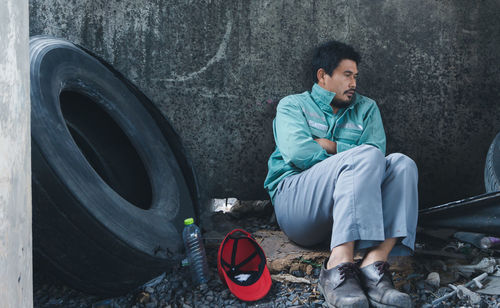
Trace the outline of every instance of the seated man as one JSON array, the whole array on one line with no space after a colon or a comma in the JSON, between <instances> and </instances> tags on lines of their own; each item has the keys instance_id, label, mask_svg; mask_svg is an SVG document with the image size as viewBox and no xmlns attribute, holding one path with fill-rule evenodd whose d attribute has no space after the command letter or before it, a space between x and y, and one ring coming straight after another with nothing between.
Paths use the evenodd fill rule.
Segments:
<instances>
[{"instance_id":1,"label":"seated man","mask_svg":"<svg viewBox=\"0 0 500 308\"><path fill-rule=\"evenodd\" d=\"M374 101L355 92L360 56L351 46L331 40L316 49L312 63L314 84L311 91L285 97L279 102L273 126L276 148L268 162L269 171L264 184L270 195L280 227L292 241L305 246L315 245L330 237L331 256L324 263L320 273L319 288L330 307L368 307L370 303L377 307L411 307L412 303L410 296L395 289L393 285L387 262L388 255L407 255L413 252L417 220L418 202L417 186L418 176L416 164L407 156L397 153L385 157L386 139L379 109ZM353 260L354 250L366 250L364 258L358 267Z\"/></svg>"}]
</instances>

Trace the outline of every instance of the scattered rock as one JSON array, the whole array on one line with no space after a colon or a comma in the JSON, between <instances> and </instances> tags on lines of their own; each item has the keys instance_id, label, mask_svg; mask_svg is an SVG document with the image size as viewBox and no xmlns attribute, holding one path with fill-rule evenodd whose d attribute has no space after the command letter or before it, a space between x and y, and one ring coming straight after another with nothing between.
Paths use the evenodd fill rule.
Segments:
<instances>
[{"instance_id":1,"label":"scattered rock","mask_svg":"<svg viewBox=\"0 0 500 308\"><path fill-rule=\"evenodd\" d=\"M295 272L300 270L300 264L298 263L293 263L295 264L291 264L289 270L290 273Z\"/></svg>"},{"instance_id":2,"label":"scattered rock","mask_svg":"<svg viewBox=\"0 0 500 308\"><path fill-rule=\"evenodd\" d=\"M311 275L313 271L313 269L314 269L312 265L308 265L307 264L306 269L305 271L306 275Z\"/></svg>"},{"instance_id":3,"label":"scattered rock","mask_svg":"<svg viewBox=\"0 0 500 308\"><path fill-rule=\"evenodd\" d=\"M308 279L300 277L296 277L292 275L288 274L279 274L275 275L271 275L271 278L274 280L283 282L300 283L304 283L309 284L311 283Z\"/></svg>"},{"instance_id":4,"label":"scattered rock","mask_svg":"<svg viewBox=\"0 0 500 308\"><path fill-rule=\"evenodd\" d=\"M293 271L291 274L296 277L304 277L304 273L302 271L298 270L297 271Z\"/></svg>"},{"instance_id":5,"label":"scattered rock","mask_svg":"<svg viewBox=\"0 0 500 308\"><path fill-rule=\"evenodd\" d=\"M221 291L220 295L222 299L226 299L229 296L230 292L228 289L225 289Z\"/></svg>"},{"instance_id":6,"label":"scattered rock","mask_svg":"<svg viewBox=\"0 0 500 308\"><path fill-rule=\"evenodd\" d=\"M52 278L40 281L40 272L35 271L34 284L34 306L39 308L58 307L100 307L133 307L137 308L158 307L166 308L193 307L293 307L316 308L326 306L323 296L318 292L317 286L321 263L329 256L329 244L311 249L305 249L290 242L277 225L275 221L263 226L270 219L245 215L239 220L227 214L216 213L209 233L203 232L212 279L207 284L196 287L191 283L189 269L179 265L128 294L123 296L104 300L95 296L87 295L65 287ZM487 269L492 262L481 264L483 258L492 255L482 255L475 251L467 255L458 253L467 247L463 246L452 253L441 254L441 248L447 244L440 242L440 246L425 243L417 243L416 247L428 249L432 253L403 258L393 258L389 260L394 281L397 288L411 295L415 307L432 307L432 301L452 291L449 287L439 287L439 283L445 285L456 280L456 285L463 284L469 280L458 276L456 267L471 264ZM272 273L273 284L269 294L259 301L247 303L237 299L219 279L216 264L218 246L226 234L234 228L241 228L251 232L263 248L268 259L268 266ZM470 292L462 291L463 297L453 296L442 303L439 307L500 307L500 296L479 295L480 290L470 288ZM449 259L459 254L461 258ZM492 281L485 283L485 290Z\"/></svg>"},{"instance_id":7,"label":"scattered rock","mask_svg":"<svg viewBox=\"0 0 500 308\"><path fill-rule=\"evenodd\" d=\"M425 282L423 281L418 281L416 284L416 288L420 290L426 289L425 288Z\"/></svg>"},{"instance_id":8,"label":"scattered rock","mask_svg":"<svg viewBox=\"0 0 500 308\"><path fill-rule=\"evenodd\" d=\"M427 277L427 278L425 281L426 283L435 288L439 288L440 284L440 278L439 273L435 272L431 272Z\"/></svg>"},{"instance_id":9,"label":"scattered rock","mask_svg":"<svg viewBox=\"0 0 500 308\"><path fill-rule=\"evenodd\" d=\"M409 283L407 283L403 285L403 291L406 293L411 293L411 284Z\"/></svg>"},{"instance_id":10,"label":"scattered rock","mask_svg":"<svg viewBox=\"0 0 500 308\"><path fill-rule=\"evenodd\" d=\"M154 308L158 306L158 303L156 301L152 301L148 303L145 305L145 308Z\"/></svg>"}]
</instances>

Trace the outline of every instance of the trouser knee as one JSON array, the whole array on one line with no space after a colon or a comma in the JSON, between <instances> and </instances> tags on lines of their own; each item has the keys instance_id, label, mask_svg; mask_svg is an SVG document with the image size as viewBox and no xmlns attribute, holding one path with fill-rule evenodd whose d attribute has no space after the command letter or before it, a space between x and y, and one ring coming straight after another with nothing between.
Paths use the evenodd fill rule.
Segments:
<instances>
[{"instance_id":1,"label":"trouser knee","mask_svg":"<svg viewBox=\"0 0 500 308\"><path fill-rule=\"evenodd\" d=\"M392 153L394 154L390 154L387 158L390 165L392 169L395 174L407 174L411 176L417 177L418 175L418 169L416 163L409 157L403 154L399 153Z\"/></svg>"},{"instance_id":2,"label":"trouser knee","mask_svg":"<svg viewBox=\"0 0 500 308\"><path fill-rule=\"evenodd\" d=\"M379 149L373 146L369 145L361 145L359 152L360 155L356 155L357 159L361 160L357 163L364 169L369 169L369 172L381 172L385 170L386 162L384 155Z\"/></svg>"}]
</instances>

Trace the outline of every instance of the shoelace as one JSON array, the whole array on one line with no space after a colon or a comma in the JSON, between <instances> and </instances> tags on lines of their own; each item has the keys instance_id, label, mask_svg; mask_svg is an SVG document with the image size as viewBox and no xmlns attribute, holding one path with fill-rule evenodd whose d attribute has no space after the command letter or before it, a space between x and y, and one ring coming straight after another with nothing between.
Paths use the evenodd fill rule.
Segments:
<instances>
[{"instance_id":1,"label":"shoelace","mask_svg":"<svg viewBox=\"0 0 500 308\"><path fill-rule=\"evenodd\" d=\"M347 263L337 269L339 270L342 279L349 277L353 277L357 279L359 278L360 272L359 268L354 264L352 263Z\"/></svg>"},{"instance_id":2,"label":"shoelace","mask_svg":"<svg viewBox=\"0 0 500 308\"><path fill-rule=\"evenodd\" d=\"M390 274L389 270L390 266L387 262L378 262L374 264L376 266L379 273L381 275L385 273L389 273L390 276Z\"/></svg>"},{"instance_id":3,"label":"shoelace","mask_svg":"<svg viewBox=\"0 0 500 308\"><path fill-rule=\"evenodd\" d=\"M394 283L392 279L392 274L389 270L390 266L389 263L380 261L375 264L379 272L379 275L383 276L382 280L387 281L393 286L394 286Z\"/></svg>"}]
</instances>

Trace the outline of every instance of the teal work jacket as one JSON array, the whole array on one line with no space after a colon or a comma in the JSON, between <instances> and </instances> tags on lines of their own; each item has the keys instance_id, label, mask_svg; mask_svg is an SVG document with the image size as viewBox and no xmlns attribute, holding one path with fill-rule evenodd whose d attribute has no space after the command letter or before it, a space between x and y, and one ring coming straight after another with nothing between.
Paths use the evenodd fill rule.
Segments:
<instances>
[{"instance_id":1,"label":"teal work jacket","mask_svg":"<svg viewBox=\"0 0 500 308\"><path fill-rule=\"evenodd\" d=\"M276 147L268 161L268 173L264 185L273 201L278 185L285 177L302 172L332 155L327 153L314 139L324 138L337 142L337 153L342 152L362 144L368 144L379 148L385 155L386 145L386 138L379 110L374 100L355 93L354 101L349 107L340 109L334 114L330 104L336 94L324 89L315 83L311 91L285 97L278 103L276 116L273 122L273 130Z\"/></svg>"}]
</instances>

